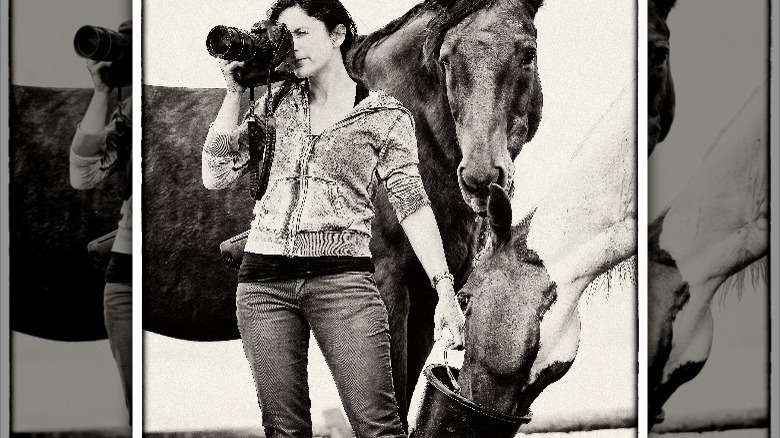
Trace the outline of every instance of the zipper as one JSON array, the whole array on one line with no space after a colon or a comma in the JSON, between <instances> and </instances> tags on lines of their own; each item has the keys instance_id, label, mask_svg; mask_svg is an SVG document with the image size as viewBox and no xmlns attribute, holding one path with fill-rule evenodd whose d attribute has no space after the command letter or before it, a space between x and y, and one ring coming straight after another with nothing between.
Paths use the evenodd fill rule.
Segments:
<instances>
[{"instance_id":1,"label":"zipper","mask_svg":"<svg viewBox=\"0 0 780 438\"><path fill-rule=\"evenodd\" d=\"M351 111L343 118L325 129L318 135L312 137L311 130L311 118L307 88L308 88L308 82L303 91L303 104L305 115L305 119L307 120L306 135L309 140L299 156L299 171L300 175L299 194L289 227L290 233L285 250L285 255L292 256L294 250L295 238L299 231L306 195L306 188L308 184L308 180L306 176L307 166L314 143L325 134L343 126L353 119L360 115L370 113L384 109L388 109L388 107L370 108L366 108L356 111ZM409 110L404 107L398 107L411 116Z\"/></svg>"}]
</instances>

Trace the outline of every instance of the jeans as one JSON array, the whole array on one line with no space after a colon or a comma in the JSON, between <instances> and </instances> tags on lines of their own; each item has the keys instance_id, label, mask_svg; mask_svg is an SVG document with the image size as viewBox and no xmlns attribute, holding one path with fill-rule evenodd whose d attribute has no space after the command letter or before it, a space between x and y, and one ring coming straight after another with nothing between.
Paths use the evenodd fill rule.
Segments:
<instances>
[{"instance_id":1,"label":"jeans","mask_svg":"<svg viewBox=\"0 0 780 438\"><path fill-rule=\"evenodd\" d=\"M357 438L380 437L406 437L398 412L391 376L388 315L370 272L351 272L298 279L239 284L237 292L237 318L245 353L251 367L262 412L263 423L267 437L312 437L307 367L308 360L309 330L313 333L333 376L348 418Z\"/></svg>"},{"instance_id":2,"label":"jeans","mask_svg":"<svg viewBox=\"0 0 780 438\"><path fill-rule=\"evenodd\" d=\"M104 289L104 320L112 353L117 364L122 384L127 407L132 420L132 287L131 283L117 283L107 282Z\"/></svg>"}]
</instances>

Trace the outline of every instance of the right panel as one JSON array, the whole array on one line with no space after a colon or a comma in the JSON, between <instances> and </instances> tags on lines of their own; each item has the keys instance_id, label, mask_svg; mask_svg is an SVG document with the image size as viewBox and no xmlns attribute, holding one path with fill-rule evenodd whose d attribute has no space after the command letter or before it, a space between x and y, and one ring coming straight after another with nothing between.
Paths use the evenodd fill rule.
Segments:
<instances>
[{"instance_id":1,"label":"right panel","mask_svg":"<svg viewBox=\"0 0 780 438\"><path fill-rule=\"evenodd\" d=\"M654 1L648 3L648 134L649 170L648 369L649 422L651 435L705 432L718 436L769 436L769 200L769 1L759 0L739 2L702 0Z\"/></svg>"}]
</instances>

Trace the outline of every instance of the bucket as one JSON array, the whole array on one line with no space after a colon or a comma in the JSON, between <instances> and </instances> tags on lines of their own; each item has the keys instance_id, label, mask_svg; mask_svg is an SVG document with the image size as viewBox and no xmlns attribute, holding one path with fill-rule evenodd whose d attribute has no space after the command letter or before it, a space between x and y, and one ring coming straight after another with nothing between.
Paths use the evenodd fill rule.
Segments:
<instances>
[{"instance_id":1,"label":"bucket","mask_svg":"<svg viewBox=\"0 0 780 438\"><path fill-rule=\"evenodd\" d=\"M516 436L521 425L529 423L533 415L530 411L524 416L519 417L504 414L474 403L456 393L453 389L453 383L450 379L450 374L457 378L458 370L453 368L451 373L448 365L432 364L423 371L427 381L415 427L409 438L512 438Z\"/></svg>"}]
</instances>

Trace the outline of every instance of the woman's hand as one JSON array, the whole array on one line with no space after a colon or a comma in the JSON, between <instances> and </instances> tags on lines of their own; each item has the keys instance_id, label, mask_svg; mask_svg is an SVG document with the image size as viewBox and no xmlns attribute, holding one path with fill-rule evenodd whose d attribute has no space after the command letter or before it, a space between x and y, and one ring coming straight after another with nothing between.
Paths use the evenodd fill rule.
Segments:
<instances>
[{"instance_id":1,"label":"woman's hand","mask_svg":"<svg viewBox=\"0 0 780 438\"><path fill-rule=\"evenodd\" d=\"M454 291L454 286L449 279L443 279L437 283L437 291L439 299L434 315L434 340L438 340L441 337L443 329L448 329L452 335L452 341L444 348L461 349L464 347L464 335L465 317L460 307Z\"/></svg>"},{"instance_id":2,"label":"woman's hand","mask_svg":"<svg viewBox=\"0 0 780 438\"><path fill-rule=\"evenodd\" d=\"M87 59L86 61L87 67L90 72L96 92L109 93L114 89L105 83L102 75L103 71L111 66L111 61L98 61Z\"/></svg>"},{"instance_id":3,"label":"woman's hand","mask_svg":"<svg viewBox=\"0 0 780 438\"><path fill-rule=\"evenodd\" d=\"M236 68L244 66L244 61L234 61L220 60L220 66L225 80L228 93L236 93L242 96L246 88L236 82L234 73Z\"/></svg>"}]
</instances>

